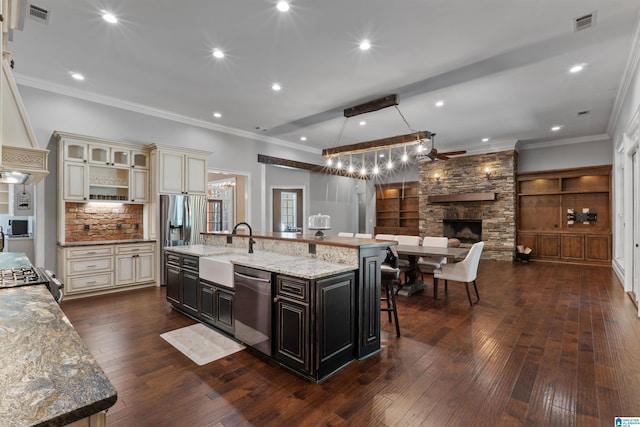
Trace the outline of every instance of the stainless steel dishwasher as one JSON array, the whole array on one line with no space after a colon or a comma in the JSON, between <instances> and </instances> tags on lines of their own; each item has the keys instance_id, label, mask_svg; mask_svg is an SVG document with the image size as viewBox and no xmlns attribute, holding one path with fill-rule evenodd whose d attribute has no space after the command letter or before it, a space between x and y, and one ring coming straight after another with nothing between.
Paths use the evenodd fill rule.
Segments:
<instances>
[{"instance_id":1,"label":"stainless steel dishwasher","mask_svg":"<svg viewBox=\"0 0 640 427\"><path fill-rule=\"evenodd\" d=\"M235 323L235 337L244 343L267 355L272 356L272 343L271 339L272 331L272 273L242 266L235 266L234 273L235 294L234 299Z\"/></svg>"}]
</instances>

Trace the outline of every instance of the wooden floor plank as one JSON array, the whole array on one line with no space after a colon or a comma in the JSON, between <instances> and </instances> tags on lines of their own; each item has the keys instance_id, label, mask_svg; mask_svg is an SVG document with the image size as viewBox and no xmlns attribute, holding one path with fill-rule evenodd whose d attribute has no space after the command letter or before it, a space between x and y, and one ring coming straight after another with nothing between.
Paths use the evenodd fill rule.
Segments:
<instances>
[{"instance_id":1,"label":"wooden floor plank","mask_svg":"<svg viewBox=\"0 0 640 427\"><path fill-rule=\"evenodd\" d=\"M402 337L396 338L394 328L385 315L381 318L383 349L368 359L354 362L321 384L311 383L245 350L199 367L158 336L162 333L195 323L166 304L164 288L150 288L90 298L62 302L63 309L118 391L118 401L107 414L108 426L282 426L384 426L413 425L536 426L611 425L615 415L640 416L640 323L636 310L610 268L563 265L531 262L527 264L482 260L477 281L482 300L470 308L463 285L450 283L448 296L432 299L432 288L409 297L397 297Z\"/></svg>"}]
</instances>

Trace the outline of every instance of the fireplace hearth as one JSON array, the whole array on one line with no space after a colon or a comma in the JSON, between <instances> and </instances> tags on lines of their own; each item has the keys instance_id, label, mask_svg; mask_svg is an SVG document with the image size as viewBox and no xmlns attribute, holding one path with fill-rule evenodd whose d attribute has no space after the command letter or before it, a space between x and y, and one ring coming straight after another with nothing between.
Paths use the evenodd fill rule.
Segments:
<instances>
[{"instance_id":1,"label":"fireplace hearth","mask_svg":"<svg viewBox=\"0 0 640 427\"><path fill-rule=\"evenodd\" d=\"M482 220L449 219L443 219L443 234L445 237L458 239L461 243L475 243L482 240Z\"/></svg>"}]
</instances>

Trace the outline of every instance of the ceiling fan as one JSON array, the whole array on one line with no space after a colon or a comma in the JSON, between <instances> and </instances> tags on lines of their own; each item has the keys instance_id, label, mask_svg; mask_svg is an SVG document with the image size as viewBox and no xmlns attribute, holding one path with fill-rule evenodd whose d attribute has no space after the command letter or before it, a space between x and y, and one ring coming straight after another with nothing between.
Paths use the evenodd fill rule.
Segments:
<instances>
[{"instance_id":1,"label":"ceiling fan","mask_svg":"<svg viewBox=\"0 0 640 427\"><path fill-rule=\"evenodd\" d=\"M434 161L437 159L444 160L448 160L451 156L465 154L467 152L463 150L459 151L454 151L442 153L438 153L438 150L434 146L434 142L436 134L431 132L431 150L423 155Z\"/></svg>"}]
</instances>

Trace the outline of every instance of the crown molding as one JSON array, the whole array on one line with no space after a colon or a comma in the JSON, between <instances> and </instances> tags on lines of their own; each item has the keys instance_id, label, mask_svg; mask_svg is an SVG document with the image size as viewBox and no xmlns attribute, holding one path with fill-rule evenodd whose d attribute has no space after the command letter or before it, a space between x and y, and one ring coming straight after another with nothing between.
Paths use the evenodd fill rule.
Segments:
<instances>
[{"instance_id":1,"label":"crown molding","mask_svg":"<svg viewBox=\"0 0 640 427\"><path fill-rule=\"evenodd\" d=\"M523 143L522 141L518 141L517 148L518 151L535 149L539 149L551 147L555 147L574 144L594 142L608 140L612 138L607 134L598 134L589 136L572 138L562 139L548 141L527 143Z\"/></svg>"},{"instance_id":2,"label":"crown molding","mask_svg":"<svg viewBox=\"0 0 640 427\"><path fill-rule=\"evenodd\" d=\"M316 148L302 146L283 140L219 125L166 111L153 108L140 104L128 102L120 99L72 89L59 85L55 85L45 81L28 77L15 73L14 78L17 83L21 85L100 104L180 123L259 141L301 151L308 152L314 154L321 154L321 150Z\"/></svg>"},{"instance_id":3,"label":"crown molding","mask_svg":"<svg viewBox=\"0 0 640 427\"><path fill-rule=\"evenodd\" d=\"M632 41L631 50L629 54L616 96L607 129L608 135L613 135L615 129L618 123L621 111L627 96L629 88L635 76L637 75L640 62L640 15L639 13Z\"/></svg>"}]
</instances>

